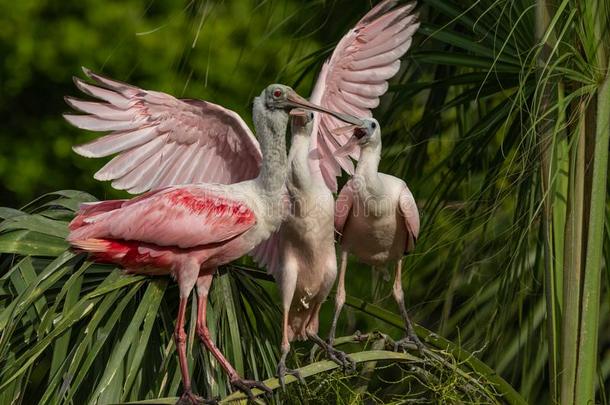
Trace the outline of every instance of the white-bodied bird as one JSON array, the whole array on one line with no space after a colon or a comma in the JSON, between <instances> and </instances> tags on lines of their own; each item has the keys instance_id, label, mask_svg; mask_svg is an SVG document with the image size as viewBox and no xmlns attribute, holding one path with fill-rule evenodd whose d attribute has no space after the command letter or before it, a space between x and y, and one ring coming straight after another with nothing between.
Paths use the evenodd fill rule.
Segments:
<instances>
[{"instance_id":1,"label":"white-bodied bird","mask_svg":"<svg viewBox=\"0 0 610 405\"><path fill-rule=\"evenodd\" d=\"M335 229L340 236L341 252L341 260L335 305L335 312L329 338L333 342L338 318L345 301L345 281L348 253L352 254L360 261L375 267L393 265L395 269L393 295L397 303L404 322L406 338L396 343L400 346L409 343L415 343L420 350L423 346L415 332L404 303L404 295L402 285L402 258L413 249L419 233L420 222L418 210L412 194L404 181L393 176L378 172L382 146L380 126L375 119L364 119L364 125L355 128L351 139L336 153L343 155L359 145L360 155L355 174L342 189L336 202L335 219Z\"/></svg>"}]
</instances>

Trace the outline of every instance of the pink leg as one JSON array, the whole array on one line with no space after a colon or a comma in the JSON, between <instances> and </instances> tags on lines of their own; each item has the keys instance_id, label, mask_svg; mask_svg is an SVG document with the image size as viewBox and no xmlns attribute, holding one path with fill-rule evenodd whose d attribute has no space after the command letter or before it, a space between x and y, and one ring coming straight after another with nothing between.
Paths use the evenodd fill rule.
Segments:
<instances>
[{"instance_id":1,"label":"pink leg","mask_svg":"<svg viewBox=\"0 0 610 405\"><path fill-rule=\"evenodd\" d=\"M281 357L279 362L277 368L276 374L279 380L281 388L285 390L285 375L292 375L297 378L300 382L304 384L305 382L299 371L295 369L291 369L286 367L286 360L288 355L290 351L290 341L288 333L289 327L289 313L290 307L289 305L283 309L283 323L282 334L281 353Z\"/></svg>"},{"instance_id":2,"label":"pink leg","mask_svg":"<svg viewBox=\"0 0 610 405\"><path fill-rule=\"evenodd\" d=\"M197 319L197 334L209 351L211 352L221 365L231 380L239 377L237 372L219 350L211 339L208 330L206 320L207 301L209 290L213 278L213 274L207 274L197 279L197 292L198 296Z\"/></svg>"},{"instance_id":3,"label":"pink leg","mask_svg":"<svg viewBox=\"0 0 610 405\"><path fill-rule=\"evenodd\" d=\"M348 255L347 251L341 251L341 257L340 268L337 287L336 291L335 304L335 309L331 328L328 340L330 345L334 344L335 335L336 331L337 321L345 301L345 277L347 262Z\"/></svg>"},{"instance_id":4,"label":"pink leg","mask_svg":"<svg viewBox=\"0 0 610 405\"><path fill-rule=\"evenodd\" d=\"M255 399L251 389L258 388L267 392L271 392L271 390L261 382L242 379L237 372L214 343L211 338L207 327L206 316L207 302L209 290L212 282L214 272L201 276L197 280L198 307L197 310L197 334L203 343L221 365L229 377L231 385L247 394L251 399Z\"/></svg>"},{"instance_id":5,"label":"pink leg","mask_svg":"<svg viewBox=\"0 0 610 405\"><path fill-rule=\"evenodd\" d=\"M178 314L174 332L174 337L178 353L179 361L183 384L183 394L177 404L197 404L202 402L201 398L193 394L191 384L186 355L186 334L184 329L185 315L188 299L193 287L196 276L199 270L199 266L194 263L190 263L182 267L177 272L177 277L180 290L180 300Z\"/></svg>"},{"instance_id":6,"label":"pink leg","mask_svg":"<svg viewBox=\"0 0 610 405\"><path fill-rule=\"evenodd\" d=\"M177 321L175 327L174 336L177 348L184 389L186 391L191 391L191 384L186 355L186 334L184 330L184 326L185 312L188 298L181 298L180 300Z\"/></svg>"},{"instance_id":7,"label":"pink leg","mask_svg":"<svg viewBox=\"0 0 610 405\"><path fill-rule=\"evenodd\" d=\"M415 344L420 353L425 347L418 337L408 314L404 301L404 294L402 286L402 278L401 274L402 266L402 257L396 265L395 277L393 287L393 294L398 306L405 325L406 336L407 337L396 342L395 349L402 348L402 349L406 348L411 344Z\"/></svg>"},{"instance_id":8,"label":"pink leg","mask_svg":"<svg viewBox=\"0 0 610 405\"><path fill-rule=\"evenodd\" d=\"M329 359L333 361L342 367L344 371L349 372L354 371L356 367L356 363L345 353L335 348L330 344L320 338L316 332L307 329L306 332L308 338L323 349L326 353Z\"/></svg>"}]
</instances>

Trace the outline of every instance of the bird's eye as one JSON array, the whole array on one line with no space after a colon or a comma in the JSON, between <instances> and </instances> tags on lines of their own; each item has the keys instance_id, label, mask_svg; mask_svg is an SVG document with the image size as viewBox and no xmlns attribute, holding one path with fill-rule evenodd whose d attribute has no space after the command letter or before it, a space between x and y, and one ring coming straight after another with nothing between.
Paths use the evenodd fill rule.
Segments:
<instances>
[{"instance_id":1,"label":"bird's eye","mask_svg":"<svg viewBox=\"0 0 610 405\"><path fill-rule=\"evenodd\" d=\"M280 89L276 89L275 91L274 89L273 95L275 98L279 98L282 94L282 91Z\"/></svg>"},{"instance_id":2,"label":"bird's eye","mask_svg":"<svg viewBox=\"0 0 610 405\"><path fill-rule=\"evenodd\" d=\"M308 118L310 121L313 120L314 116L313 112L309 111L308 112Z\"/></svg>"},{"instance_id":3,"label":"bird's eye","mask_svg":"<svg viewBox=\"0 0 610 405\"><path fill-rule=\"evenodd\" d=\"M373 122L372 121L371 126L374 130L376 128L376 124L377 123Z\"/></svg>"}]
</instances>

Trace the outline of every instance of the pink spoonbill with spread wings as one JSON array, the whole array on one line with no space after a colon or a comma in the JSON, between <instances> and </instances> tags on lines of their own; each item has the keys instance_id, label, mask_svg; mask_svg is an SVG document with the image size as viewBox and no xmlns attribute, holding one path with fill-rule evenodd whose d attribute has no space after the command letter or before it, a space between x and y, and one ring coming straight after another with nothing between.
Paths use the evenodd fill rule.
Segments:
<instances>
[{"instance_id":1,"label":"pink spoonbill with spread wings","mask_svg":"<svg viewBox=\"0 0 610 405\"><path fill-rule=\"evenodd\" d=\"M95 131L115 131L111 134L74 148L76 152L86 157L101 157L118 154L94 175L97 180L111 180L114 188L139 193L165 186L209 182L228 184L257 177L261 166L261 152L257 140L237 114L213 103L197 100L180 100L164 93L149 91L103 77L85 69L85 73L95 81L95 85L76 79L76 85L84 92L104 102L88 101L66 98L68 104L87 115L66 114L66 119L77 127ZM331 192L337 189L336 179L342 168L351 174L355 169L349 156L337 156L334 152L349 140L345 133L336 138L331 131L341 125L346 116L334 118L318 114L307 129L297 123L293 132L304 136L292 142L289 165L291 178L309 180L292 182L290 189L304 201L315 201L315 209L302 209L298 215L290 215L284 226L252 253L274 275L281 290L284 318L283 325L282 358L277 370L281 379L286 369L284 363L291 339L312 337L317 342L318 312L336 277L336 255L333 240L334 203ZM410 46L413 34L419 26L413 3L399 5L397 0L385 0L372 9L341 39L329 60L323 66L311 97L312 102L330 109L368 117L388 88L387 81L399 71L401 58ZM344 363L341 352L336 352L330 357ZM358 157L358 150L351 154L352 159ZM289 247L300 246L298 251Z\"/></svg>"},{"instance_id":2,"label":"pink spoonbill with spread wings","mask_svg":"<svg viewBox=\"0 0 610 405\"><path fill-rule=\"evenodd\" d=\"M69 242L77 249L91 253L98 260L120 264L133 273L155 275L170 274L178 281L180 300L175 332L184 391L181 402L194 403L201 400L192 393L186 358L184 323L187 300L195 284L198 296L197 321L197 334L207 348L213 354L229 376L232 386L252 396L251 387L270 390L260 382L242 379L210 339L205 318L208 292L217 267L230 262L247 253L276 230L285 214L281 203L287 169L286 160L285 135L289 117L287 111L295 107L320 110L285 85L270 85L254 100L253 113L254 123L260 139L263 156L260 174L254 179L228 185L204 183L161 188L130 200L117 200L83 205L70 225Z\"/></svg>"},{"instance_id":3,"label":"pink spoonbill with spread wings","mask_svg":"<svg viewBox=\"0 0 610 405\"><path fill-rule=\"evenodd\" d=\"M405 324L406 337L396 343L398 347L412 343L422 350L423 346L415 332L405 306L402 284L402 257L413 249L419 233L420 222L418 210L412 194L404 181L393 176L377 172L382 148L380 127L376 119L364 119L364 124L354 129L352 139L342 148L336 152L341 155L352 149L352 146L359 145L361 152L355 175L342 189L336 202L335 223L336 230L341 236L341 261L336 298L335 311L329 339L334 339L337 320L345 300L345 278L348 253L352 253L362 262L375 266L386 266L391 264L395 265L395 277L393 287L393 294Z\"/></svg>"}]
</instances>

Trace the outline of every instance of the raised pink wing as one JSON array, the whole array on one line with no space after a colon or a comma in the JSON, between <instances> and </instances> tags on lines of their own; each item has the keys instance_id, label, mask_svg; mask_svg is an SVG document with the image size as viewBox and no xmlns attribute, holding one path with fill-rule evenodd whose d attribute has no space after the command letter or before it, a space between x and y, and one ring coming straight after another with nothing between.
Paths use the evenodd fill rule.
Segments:
<instances>
[{"instance_id":1,"label":"raised pink wing","mask_svg":"<svg viewBox=\"0 0 610 405\"><path fill-rule=\"evenodd\" d=\"M66 97L67 104L87 115L64 114L65 118L76 127L94 131L112 131L110 135L105 135L86 144L73 147L77 153L86 157L102 157L119 153L93 176L98 180L112 180L113 188L126 190L133 194L172 185L189 184L204 182L229 184L253 178L259 174L262 158L259 143L245 123L235 112L209 102L197 100L181 100L164 93L144 90L130 85L103 77L83 68L86 75L95 81L94 85L75 78L75 83L80 90L101 101L87 101Z\"/></svg>"},{"instance_id":2,"label":"raised pink wing","mask_svg":"<svg viewBox=\"0 0 610 405\"><path fill-rule=\"evenodd\" d=\"M419 27L418 15L412 12L415 6L415 2L397 7L398 0L387 0L380 3L366 14L341 40L336 47L331 57L323 66L311 97L312 102L333 110L350 114L359 117L372 117L371 110L379 105L379 97L389 89L387 81L399 71L401 58L410 47L413 35ZM331 133L332 129L346 125L326 114L316 114L312 137L312 159L318 159L317 163L328 187L333 191L337 190L336 177L341 174L341 168L353 175L354 167L350 157L355 159L359 158L359 150L355 149L350 156L334 156L334 152L346 143L352 133L345 132L338 135Z\"/></svg>"},{"instance_id":3,"label":"raised pink wing","mask_svg":"<svg viewBox=\"0 0 610 405\"><path fill-rule=\"evenodd\" d=\"M353 199L352 180L349 180L341 190L337 198L335 205L335 218L334 216L335 231L340 235L342 235L344 227L353 205Z\"/></svg>"},{"instance_id":4,"label":"raised pink wing","mask_svg":"<svg viewBox=\"0 0 610 405\"><path fill-rule=\"evenodd\" d=\"M163 246L186 248L223 242L239 235L251 228L256 222L255 214L244 202L233 199L206 187L191 185L179 187L171 187L153 192L131 200L120 200L116 202L104 202L105 206L88 205L84 207L70 225L71 230L68 240L72 242L94 238L103 238L142 242Z\"/></svg>"},{"instance_id":5,"label":"raised pink wing","mask_svg":"<svg viewBox=\"0 0 610 405\"><path fill-rule=\"evenodd\" d=\"M407 245L405 248L405 252L409 252L413 250L419 234L420 224L419 212L414 198L411 192L405 184L405 188L401 192L399 199L399 209L402 216L403 216L408 233Z\"/></svg>"}]
</instances>

